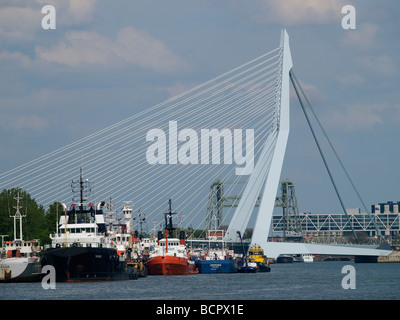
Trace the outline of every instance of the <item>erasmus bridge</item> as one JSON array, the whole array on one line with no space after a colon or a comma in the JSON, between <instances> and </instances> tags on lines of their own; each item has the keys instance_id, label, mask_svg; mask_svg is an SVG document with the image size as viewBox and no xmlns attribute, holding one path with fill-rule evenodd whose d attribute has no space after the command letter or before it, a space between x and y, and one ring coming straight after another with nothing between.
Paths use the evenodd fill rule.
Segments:
<instances>
[{"instance_id":1,"label":"erasmus bridge","mask_svg":"<svg viewBox=\"0 0 400 320\"><path fill-rule=\"evenodd\" d=\"M174 218L176 225L182 228L202 229L205 224L209 186L217 179L231 182L225 192L242 195L237 208L231 208L220 223L228 226L225 241L237 242L239 234L243 234L250 222L255 223L251 242L261 245L266 255L275 258L281 254L315 254L369 256L386 256L392 251L369 246L353 245L332 245L301 243L267 242L290 128L290 80L297 92L287 31L282 29L280 46L260 56L171 98L40 157L19 165L13 169L0 174L0 189L21 188L46 209L53 202L75 203L71 190L71 181L78 180L81 168L88 187L87 200L93 203L112 201L114 210L123 215L121 210L126 200L134 204L134 211L138 212L155 231L161 228L170 198L174 211L178 213Z\"/></svg>"}]
</instances>

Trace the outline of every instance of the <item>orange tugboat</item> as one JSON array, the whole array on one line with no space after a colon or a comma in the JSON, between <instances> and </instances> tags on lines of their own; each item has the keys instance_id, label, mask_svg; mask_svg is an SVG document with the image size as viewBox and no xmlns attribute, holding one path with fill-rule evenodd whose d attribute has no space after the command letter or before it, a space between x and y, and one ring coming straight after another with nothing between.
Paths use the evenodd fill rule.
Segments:
<instances>
[{"instance_id":1,"label":"orange tugboat","mask_svg":"<svg viewBox=\"0 0 400 320\"><path fill-rule=\"evenodd\" d=\"M179 238L168 237L169 235L173 236L172 216L174 213L171 208L172 201L169 199L169 212L165 214L165 237L163 240L161 230L158 234L158 242L154 249L150 254L147 264L149 275L185 275L189 274L189 267L188 254L185 242L185 233L181 230Z\"/></svg>"}]
</instances>

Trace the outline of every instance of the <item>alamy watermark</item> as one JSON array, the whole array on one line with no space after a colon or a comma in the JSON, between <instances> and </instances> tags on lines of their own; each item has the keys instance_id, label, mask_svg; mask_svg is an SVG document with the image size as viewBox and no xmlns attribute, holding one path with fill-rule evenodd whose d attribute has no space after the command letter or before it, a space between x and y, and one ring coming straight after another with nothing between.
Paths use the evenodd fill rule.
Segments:
<instances>
[{"instance_id":1,"label":"alamy watermark","mask_svg":"<svg viewBox=\"0 0 400 320\"><path fill-rule=\"evenodd\" d=\"M200 129L200 137L194 129L189 128L185 128L179 131L177 121L169 121L168 134L161 129L152 129L147 132L146 137L146 141L153 142L147 149L146 154L146 159L149 164L191 164L195 165L202 164L210 164L210 155L211 157L211 164L221 164L221 139L223 142L223 164L231 164L234 162L242 167L235 168L236 175L249 175L253 172L254 166L254 129L245 129L245 150L243 150L243 134L242 129L234 129L233 132L229 129L225 128L221 130L215 129Z\"/></svg>"},{"instance_id":2,"label":"alamy watermark","mask_svg":"<svg viewBox=\"0 0 400 320\"><path fill-rule=\"evenodd\" d=\"M356 10L354 6L352 5L346 5L342 7L342 14L346 14L342 19L341 24L343 29L347 30L350 29L356 29Z\"/></svg>"},{"instance_id":3,"label":"alamy watermark","mask_svg":"<svg viewBox=\"0 0 400 320\"><path fill-rule=\"evenodd\" d=\"M41 12L46 15L42 18L41 25L44 30L52 29L52 30L56 29L56 10L54 6L52 5L45 5L44 7L43 5Z\"/></svg>"},{"instance_id":4,"label":"alamy watermark","mask_svg":"<svg viewBox=\"0 0 400 320\"><path fill-rule=\"evenodd\" d=\"M356 289L356 271L354 266L350 265L346 265L342 267L342 271L341 272L342 274L346 274L343 278L341 284L343 289L347 290L348 289Z\"/></svg>"},{"instance_id":5,"label":"alamy watermark","mask_svg":"<svg viewBox=\"0 0 400 320\"><path fill-rule=\"evenodd\" d=\"M51 289L56 289L56 271L54 267L54 266L49 265L45 265L42 269L42 273L47 275L45 275L42 279L42 283L41 281L42 288L46 290Z\"/></svg>"},{"instance_id":6,"label":"alamy watermark","mask_svg":"<svg viewBox=\"0 0 400 320\"><path fill-rule=\"evenodd\" d=\"M56 8L52 5L46 5L42 7L41 13L46 15L42 18L41 25L44 30L52 29L52 30L56 29ZM350 29L356 29L356 8L352 5L346 5L342 7L341 13L346 15L342 19L341 24L343 29L347 30Z\"/></svg>"}]
</instances>

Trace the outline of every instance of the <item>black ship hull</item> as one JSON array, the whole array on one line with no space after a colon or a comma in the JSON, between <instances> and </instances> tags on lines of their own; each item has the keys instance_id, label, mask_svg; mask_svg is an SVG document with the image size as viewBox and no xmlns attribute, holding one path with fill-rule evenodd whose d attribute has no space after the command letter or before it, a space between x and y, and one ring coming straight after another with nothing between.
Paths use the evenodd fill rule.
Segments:
<instances>
[{"instance_id":1,"label":"black ship hull","mask_svg":"<svg viewBox=\"0 0 400 320\"><path fill-rule=\"evenodd\" d=\"M125 261L120 261L119 257L115 249L108 248L74 247L62 247L58 248L51 248L46 250L43 259L43 265L50 265L54 267L56 272L56 282L88 281L107 281L124 280L137 279L138 275L137 270L130 266L126 265Z\"/></svg>"}]
</instances>

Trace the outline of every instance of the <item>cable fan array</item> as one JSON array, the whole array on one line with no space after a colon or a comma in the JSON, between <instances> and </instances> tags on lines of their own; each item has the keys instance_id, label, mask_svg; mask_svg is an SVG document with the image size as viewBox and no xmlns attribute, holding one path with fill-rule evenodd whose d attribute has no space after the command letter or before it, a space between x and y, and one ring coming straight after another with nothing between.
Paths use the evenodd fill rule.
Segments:
<instances>
[{"instance_id":1,"label":"cable fan array","mask_svg":"<svg viewBox=\"0 0 400 320\"><path fill-rule=\"evenodd\" d=\"M0 174L0 188L19 187L27 191L37 202L45 207L56 201L70 203L72 196L69 186L72 180L76 180L82 166L84 178L90 180L92 193L90 198L92 202L103 201L112 198L113 203L122 207L124 201L132 201L136 208L140 207L147 221L162 221L168 203L168 199L172 199L174 210L180 214L180 227L202 228L206 215L206 208L210 185L217 179L231 182L224 188L227 194L240 195L246 185L241 183L249 177L235 174L235 169L241 166L232 161L223 161L230 158L226 156L227 144L232 142L234 130L243 130L242 156L246 151L245 131L250 128L254 133L254 164L265 141L277 128L277 102L281 77L282 48L279 47L263 55L191 89L135 115L6 172ZM192 146L198 148L198 162L194 164L173 163L151 164L146 156L151 145L155 143L146 139L148 132L155 129L166 134L166 160L170 158L169 141L169 131L171 122L176 124L178 133L185 129L190 129L198 134L199 139ZM209 164L202 163L200 136L203 129L215 130L232 134L230 141L221 134L219 143L209 139ZM223 217L223 224L229 223L229 213ZM219 164L213 163L214 155L219 155ZM185 142L178 140L177 146L178 150Z\"/></svg>"}]
</instances>

